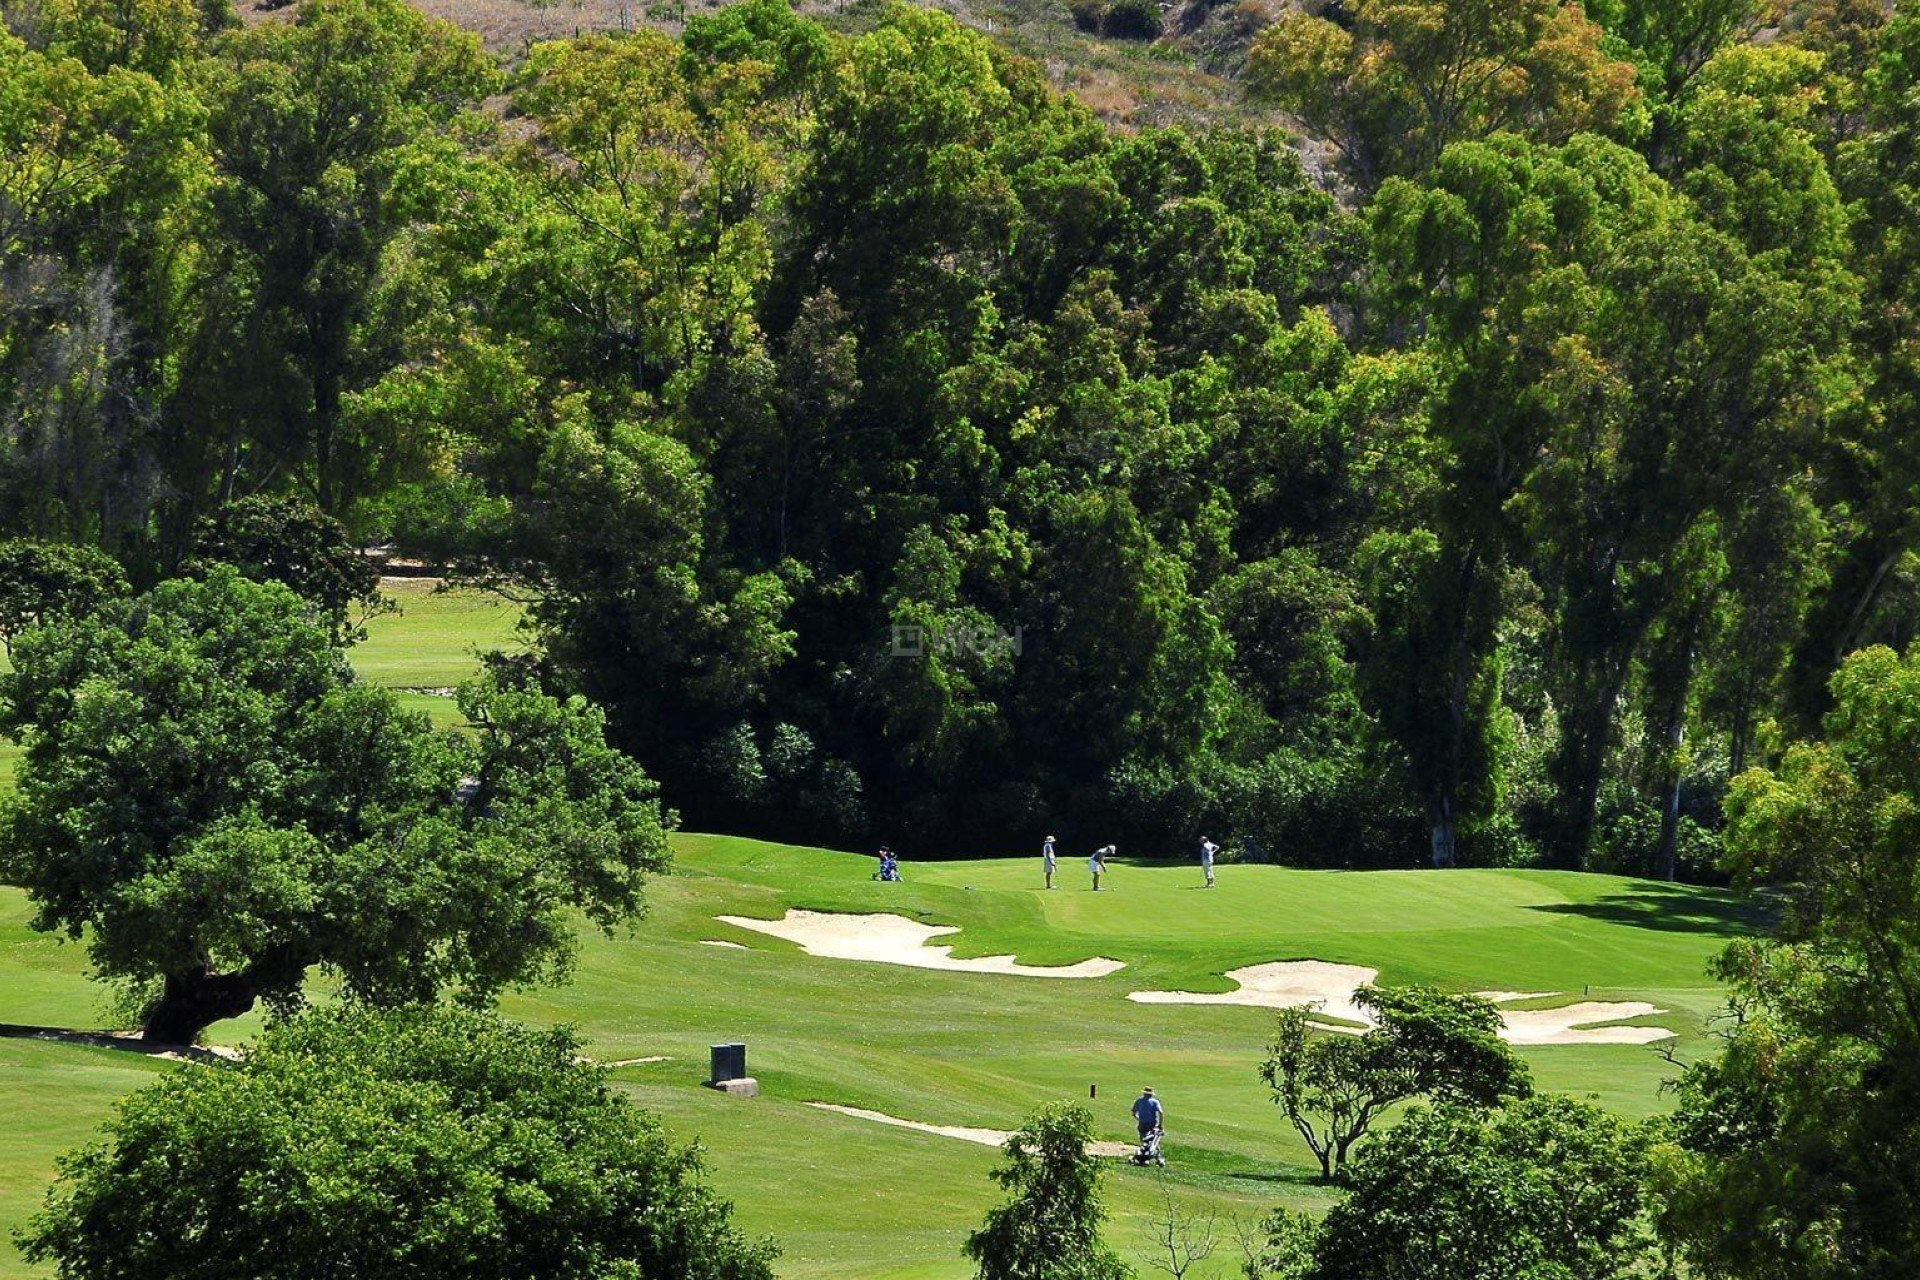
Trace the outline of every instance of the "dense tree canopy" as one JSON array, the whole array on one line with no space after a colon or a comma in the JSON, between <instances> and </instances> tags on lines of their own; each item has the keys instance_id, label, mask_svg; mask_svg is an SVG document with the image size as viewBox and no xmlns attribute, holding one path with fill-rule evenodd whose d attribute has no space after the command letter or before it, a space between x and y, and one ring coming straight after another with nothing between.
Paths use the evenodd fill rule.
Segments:
<instances>
[{"instance_id":1,"label":"dense tree canopy","mask_svg":"<svg viewBox=\"0 0 1920 1280\"><path fill-rule=\"evenodd\" d=\"M1777 939L1735 946L1720 964L1735 993L1736 1019L1724 1057L1693 1066L1684 1080L1667 1216L1669 1228L1701 1272L1709 1276L1859 1278L1904 1275L1920 1263L1913 1205L1920 1174L1920 1019L1915 954L1920 938L1920 875L1916 875L1920 778L1914 727L1920 714L1920 655L1874 648L1853 656L1834 677L1825 741L1791 747L1776 769L1744 773L1733 783L1729 845L1743 882L1797 886Z\"/></svg>"},{"instance_id":2,"label":"dense tree canopy","mask_svg":"<svg viewBox=\"0 0 1920 1280\"><path fill-rule=\"evenodd\" d=\"M1744 2L1489 5L1450 0L1307 7L1258 37L1246 80L1341 152L1344 179L1326 188L1276 129L1107 128L1026 62L932 10L901 5L843 36L767 0L691 15L681 38L643 31L541 43L503 71L468 37L393 0L308 0L286 21L237 30L214 3L8 7L0 133L23 160L0 176L0 534L100 546L142 587L220 559L295 587L350 633L365 579L345 548L377 542L438 560L528 600L540 688L600 704L613 734L693 823L802 839L975 852L1045 827L1076 843L1155 849L1224 830L1235 853L1305 864L1528 863L1712 876L1727 779L1820 722L1829 675L1849 651L1916 632L1912 103L1914 15L1834 0L1795 6L1764 43Z\"/></svg>"},{"instance_id":3,"label":"dense tree canopy","mask_svg":"<svg viewBox=\"0 0 1920 1280\"><path fill-rule=\"evenodd\" d=\"M285 586L253 583L222 566L200 580L174 579L144 596L35 628L14 640L14 671L0 678L7 733L26 742L17 793L0 826L0 864L35 904L34 926L84 940L98 973L152 993L145 1030L155 1040L190 1043L203 1027L266 1000L283 1009L298 1004L309 969L325 965L349 991L374 1001L420 1000L448 987L477 996L564 972L574 944L572 907L609 926L639 912L642 874L665 866L667 851L654 787L631 761L604 743L602 716L586 705L487 680L464 688L460 705L475 731L434 732L392 692L355 683L331 634Z\"/></svg>"}]
</instances>

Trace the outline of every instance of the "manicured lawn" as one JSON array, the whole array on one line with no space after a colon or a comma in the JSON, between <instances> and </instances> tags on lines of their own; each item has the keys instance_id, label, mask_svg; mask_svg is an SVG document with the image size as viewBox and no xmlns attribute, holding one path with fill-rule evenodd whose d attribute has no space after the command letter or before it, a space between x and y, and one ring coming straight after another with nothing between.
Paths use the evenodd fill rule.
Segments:
<instances>
[{"instance_id":1,"label":"manicured lawn","mask_svg":"<svg viewBox=\"0 0 1920 1280\"><path fill-rule=\"evenodd\" d=\"M25 1265L11 1234L38 1209L55 1173L55 1158L76 1146L108 1117L115 1099L155 1079L157 1073L172 1066L131 1052L0 1038L0 1114L4 1114L4 1140L0 1140L0 1275L44 1274ZM10 1001L2 1018L12 1018ZM13 971L4 975L9 990Z\"/></svg>"},{"instance_id":2,"label":"manicured lawn","mask_svg":"<svg viewBox=\"0 0 1920 1280\"><path fill-rule=\"evenodd\" d=\"M522 615L520 607L495 595L471 589L440 590L438 580L391 578L384 580L382 591L399 605L399 612L374 617L366 625L367 638L349 652L356 670L371 683L410 689L437 689L453 686L470 677L477 668L477 655L495 649L514 652L524 648L516 629Z\"/></svg>"},{"instance_id":3,"label":"manicured lawn","mask_svg":"<svg viewBox=\"0 0 1920 1280\"><path fill-rule=\"evenodd\" d=\"M1682 1060L1706 1051L1705 1022L1720 1002L1704 965L1751 917L1731 896L1606 877L1532 872L1338 873L1223 866L1217 891L1197 890L1198 870L1183 864L1121 864L1097 897L1072 878L1052 895L1037 889L1037 858L907 865L904 885L870 881L870 858L721 837L678 836L679 872L652 885L652 915L629 934L583 933L576 979L564 988L512 995L504 1005L515 1017L576 1025L602 1061L668 1054L668 1061L618 1067L615 1077L683 1136L706 1144L715 1182L736 1199L745 1224L781 1238L787 1276L964 1276L958 1245L993 1199L991 1150L806 1108L811 1100L863 1107L926 1122L1009 1128L1041 1101L1097 1095L1099 1135L1128 1137L1127 1104L1142 1083L1153 1083L1170 1108L1167 1174L1113 1166L1114 1241L1131 1248L1165 1184L1188 1207L1212 1206L1248 1218L1278 1202L1310 1207L1327 1202L1255 1075L1271 1014L1259 1009L1133 1004L1133 989L1226 989L1222 970L1268 960L1308 957L1378 966L1385 980L1649 999L1669 1011L1648 1020L1679 1030ZM810 957L791 944L714 921L717 914L777 917L787 908L898 912L960 927L956 955L1015 954L1023 963L1059 964L1104 954L1128 965L1105 979L1067 980L952 973ZM79 950L27 933L20 894L0 892L0 1021L92 1026L99 995L81 978ZM1656 1112L1674 1067L1651 1047L1567 1046L1523 1050L1543 1087L1587 1095L1632 1116ZM709 1043L744 1039L764 1096L742 1102L701 1089ZM68 1143L80 1142L113 1089L138 1084L146 1064L96 1076L70 1101ZM65 1088L57 1071L17 1076L22 1103ZM32 1045L34 1063L65 1053L98 1069L98 1052ZM1 1227L17 1222L23 1199L0 1200ZM745 950L709 947L702 940L737 941Z\"/></svg>"}]
</instances>

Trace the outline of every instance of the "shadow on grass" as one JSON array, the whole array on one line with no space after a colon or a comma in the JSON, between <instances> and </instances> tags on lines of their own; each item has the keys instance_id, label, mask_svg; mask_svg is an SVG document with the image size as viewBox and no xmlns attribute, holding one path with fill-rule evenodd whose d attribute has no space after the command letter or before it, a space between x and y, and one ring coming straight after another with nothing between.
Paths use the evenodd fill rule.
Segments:
<instances>
[{"instance_id":1,"label":"shadow on grass","mask_svg":"<svg viewBox=\"0 0 1920 1280\"><path fill-rule=\"evenodd\" d=\"M1647 885L1602 896L1592 901L1530 905L1529 910L1582 917L1617 924L1664 931L1704 934L1731 938L1765 932L1778 916L1775 905L1765 900L1741 897L1728 891L1677 885Z\"/></svg>"},{"instance_id":2,"label":"shadow on grass","mask_svg":"<svg viewBox=\"0 0 1920 1280\"><path fill-rule=\"evenodd\" d=\"M225 1047L190 1046L149 1042L135 1035L82 1031L64 1028L0 1023L0 1038L27 1039L122 1051L160 1059L209 1063L236 1060L238 1052Z\"/></svg>"}]
</instances>

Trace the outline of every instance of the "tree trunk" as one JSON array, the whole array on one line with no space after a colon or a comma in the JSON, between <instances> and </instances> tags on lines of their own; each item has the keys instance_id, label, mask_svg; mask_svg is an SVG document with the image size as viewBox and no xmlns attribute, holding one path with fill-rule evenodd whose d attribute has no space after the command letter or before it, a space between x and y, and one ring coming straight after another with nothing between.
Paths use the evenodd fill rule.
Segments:
<instances>
[{"instance_id":1,"label":"tree trunk","mask_svg":"<svg viewBox=\"0 0 1920 1280\"><path fill-rule=\"evenodd\" d=\"M1450 797L1444 797L1429 810L1429 821L1432 858L1432 865L1437 868L1455 866L1457 856L1457 824Z\"/></svg>"},{"instance_id":2,"label":"tree trunk","mask_svg":"<svg viewBox=\"0 0 1920 1280\"><path fill-rule=\"evenodd\" d=\"M1677 829L1680 807L1682 776L1680 754L1685 738L1686 710L1693 672L1699 615L1696 611L1688 617L1682 640L1678 671L1673 675L1673 686L1669 692L1663 737L1668 751L1662 778L1662 818L1655 860L1658 878L1670 882L1676 879Z\"/></svg>"},{"instance_id":3,"label":"tree trunk","mask_svg":"<svg viewBox=\"0 0 1920 1280\"><path fill-rule=\"evenodd\" d=\"M207 1026L246 1013L254 1006L258 993L256 983L246 974L215 974L208 965L167 975L162 993L144 1012L142 1038L151 1043L192 1045Z\"/></svg>"}]
</instances>

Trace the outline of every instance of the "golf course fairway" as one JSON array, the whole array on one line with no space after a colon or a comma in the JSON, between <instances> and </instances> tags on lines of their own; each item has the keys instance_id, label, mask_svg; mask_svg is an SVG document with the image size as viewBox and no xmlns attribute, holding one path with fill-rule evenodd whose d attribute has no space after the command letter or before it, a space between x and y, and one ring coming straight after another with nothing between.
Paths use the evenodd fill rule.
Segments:
<instances>
[{"instance_id":1,"label":"golf course fairway","mask_svg":"<svg viewBox=\"0 0 1920 1280\"><path fill-rule=\"evenodd\" d=\"M1661 1011L1627 1022L1672 1030L1659 1044L1522 1046L1539 1088L1582 1095L1632 1117L1663 1109L1662 1084L1710 1048L1709 1025L1723 998L1706 969L1714 954L1757 924L1756 911L1732 894L1596 875L1498 870L1334 872L1223 864L1211 892L1191 859L1118 859L1097 895L1084 872L1084 850L1062 849L1058 890L1043 890L1037 831L975 860L923 863L904 850L904 883L875 882L871 857L715 835L675 835L676 870L650 882L648 917L612 938L584 926L572 982L507 997L504 1012L535 1023L574 1025L617 1083L684 1140L703 1143L712 1181L735 1201L742 1226L779 1239L783 1277L968 1277L960 1244L999 1194L987 1177L997 1158L990 1146L809 1106L822 1102L926 1125L1008 1130L1049 1099L1089 1101L1101 1140L1130 1140L1129 1102L1150 1083L1167 1105L1166 1170L1108 1161L1109 1241L1144 1272L1142 1228L1168 1201L1217 1219L1218 1250L1193 1276L1237 1275L1235 1228L1282 1204L1313 1210L1333 1200L1256 1073L1274 1014L1263 1007L1130 1001L1130 992L1231 992L1227 971L1302 959L1378 970L1381 984L1431 983L1454 990L1552 994L1506 1007L1640 1001ZM109 1048L0 1037L0 1095L9 1118L0 1163L0 1276L34 1275L9 1238L42 1199L58 1154L84 1143L118 1097L168 1071L210 1069ZM376 619L356 659L365 678L418 692L444 722L458 716L439 689L472 669L475 649L509 640L514 614L410 585L404 613ZM0 888L0 1023L83 1030L115 1025L106 989L88 980L83 949L31 931L23 893ZM966 972L809 954L798 944L718 917L779 922L790 911L897 915L920 926L958 929L925 940L956 958L1009 957L1020 966L1054 969L1104 957L1122 966L1092 978ZM762 1096L737 1100L703 1087L709 1044L742 1040ZM214 1027L212 1041L241 1046L260 1028L259 1014Z\"/></svg>"}]
</instances>

